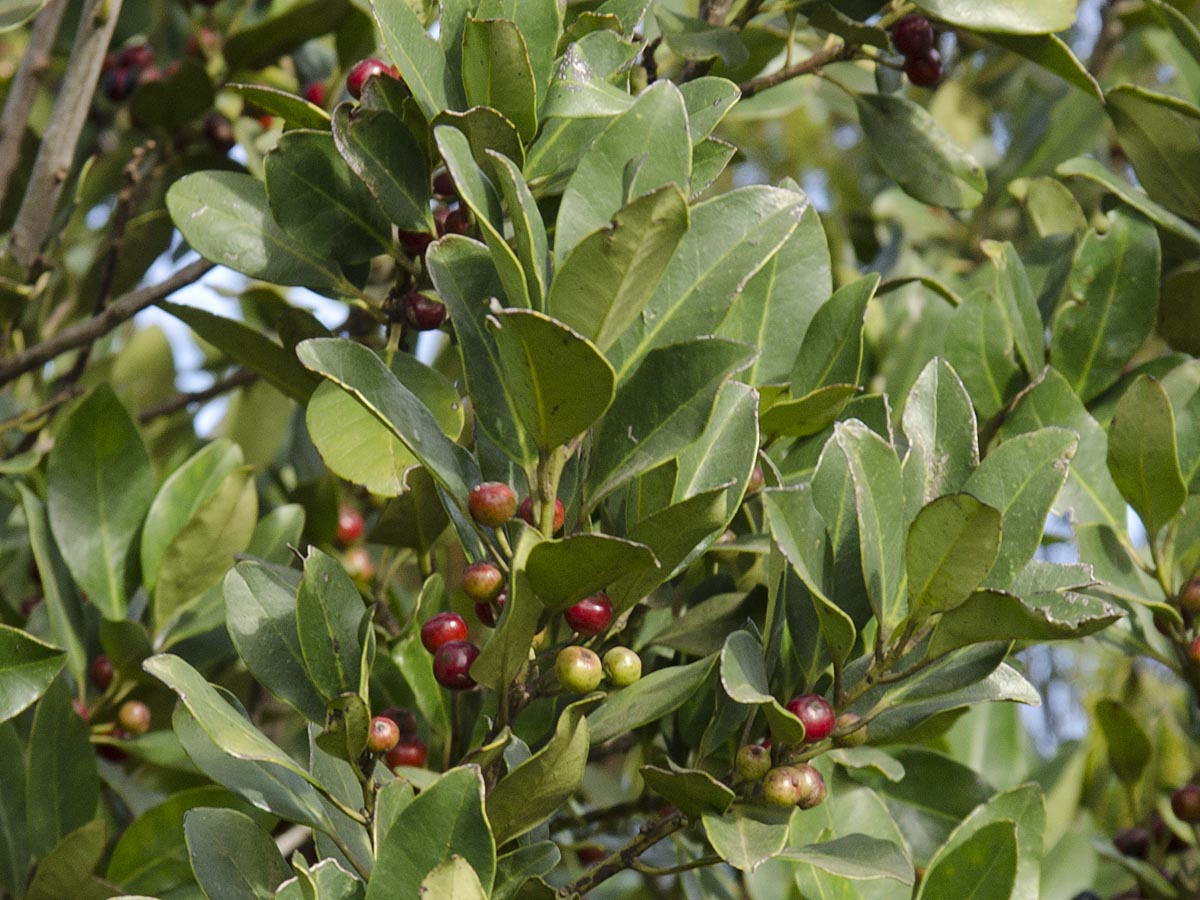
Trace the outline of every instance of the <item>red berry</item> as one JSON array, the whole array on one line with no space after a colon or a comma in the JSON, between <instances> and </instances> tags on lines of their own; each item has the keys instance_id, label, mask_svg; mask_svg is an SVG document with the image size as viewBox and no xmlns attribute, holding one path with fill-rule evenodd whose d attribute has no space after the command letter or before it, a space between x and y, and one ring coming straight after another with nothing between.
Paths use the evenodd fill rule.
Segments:
<instances>
[{"instance_id":1,"label":"red berry","mask_svg":"<svg viewBox=\"0 0 1200 900\"><path fill-rule=\"evenodd\" d=\"M439 646L434 654L433 667L434 675L439 684L452 690L464 690L474 687L476 683L470 674L470 668L479 653L479 648L467 640L453 640Z\"/></svg>"},{"instance_id":2,"label":"red berry","mask_svg":"<svg viewBox=\"0 0 1200 900\"><path fill-rule=\"evenodd\" d=\"M437 227L438 237L448 234L466 235L470 229L470 214L464 207L460 206L439 219L435 212L435 223Z\"/></svg>"},{"instance_id":3,"label":"red berry","mask_svg":"<svg viewBox=\"0 0 1200 900\"><path fill-rule=\"evenodd\" d=\"M356 99L360 99L366 83L372 77L383 75L399 78L398 73L393 66L377 58L368 58L359 62L352 67L346 77L346 87L351 96Z\"/></svg>"},{"instance_id":4,"label":"red berry","mask_svg":"<svg viewBox=\"0 0 1200 900\"><path fill-rule=\"evenodd\" d=\"M96 745L96 751L98 755L107 760L114 763L119 763L124 761L127 757L127 752L117 745L106 743L101 743ZM111 734L112 738L120 740L128 740L130 735L120 729L115 729Z\"/></svg>"},{"instance_id":5,"label":"red berry","mask_svg":"<svg viewBox=\"0 0 1200 900\"><path fill-rule=\"evenodd\" d=\"M1195 665L1200 666L1200 637L1195 637L1189 646L1188 653L1190 659Z\"/></svg>"},{"instance_id":6,"label":"red berry","mask_svg":"<svg viewBox=\"0 0 1200 900\"><path fill-rule=\"evenodd\" d=\"M128 700L118 709L118 724L127 731L134 734L143 734L150 730L151 718L151 711L145 703L135 700Z\"/></svg>"},{"instance_id":7,"label":"red berry","mask_svg":"<svg viewBox=\"0 0 1200 900\"><path fill-rule=\"evenodd\" d=\"M400 739L400 730L396 722L385 716L376 716L370 720L366 748L373 754L386 753L396 746Z\"/></svg>"},{"instance_id":8,"label":"red berry","mask_svg":"<svg viewBox=\"0 0 1200 900\"><path fill-rule=\"evenodd\" d=\"M405 311L405 317L410 326L419 331L429 331L438 329L446 321L447 311L445 304L419 291L411 291L404 297Z\"/></svg>"},{"instance_id":9,"label":"red berry","mask_svg":"<svg viewBox=\"0 0 1200 900\"><path fill-rule=\"evenodd\" d=\"M132 92L137 82L137 71L119 67L105 72L102 81L102 87L107 97L118 102L125 100Z\"/></svg>"},{"instance_id":10,"label":"red berry","mask_svg":"<svg viewBox=\"0 0 1200 900\"><path fill-rule=\"evenodd\" d=\"M832 707L824 698L816 694L805 694L793 698L787 705L787 710L797 716L804 725L806 730L805 741L810 743L824 739L832 732L836 721Z\"/></svg>"},{"instance_id":11,"label":"red berry","mask_svg":"<svg viewBox=\"0 0 1200 900\"><path fill-rule=\"evenodd\" d=\"M797 805L802 798L804 789L802 785L800 772L793 766L780 766L769 770L763 778L763 798L767 805L781 807L791 807Z\"/></svg>"},{"instance_id":12,"label":"red berry","mask_svg":"<svg viewBox=\"0 0 1200 900\"><path fill-rule=\"evenodd\" d=\"M154 51L148 46L143 44L128 47L121 51L117 59L117 66L128 68L134 67L144 68L153 64L155 60Z\"/></svg>"},{"instance_id":13,"label":"red berry","mask_svg":"<svg viewBox=\"0 0 1200 900\"><path fill-rule=\"evenodd\" d=\"M490 562L485 561L472 564L465 569L463 577L463 588L468 597L475 601L488 603L498 597L503 590L505 582L503 573L496 565Z\"/></svg>"},{"instance_id":14,"label":"red berry","mask_svg":"<svg viewBox=\"0 0 1200 900\"><path fill-rule=\"evenodd\" d=\"M529 525L536 527L533 513L532 498L528 496L522 501L517 515ZM555 502L554 521L554 526L553 530L555 533L561 529L565 521L565 509L561 501L556 498Z\"/></svg>"},{"instance_id":15,"label":"red berry","mask_svg":"<svg viewBox=\"0 0 1200 900\"><path fill-rule=\"evenodd\" d=\"M1117 850L1123 855L1139 859L1144 859L1148 852L1150 841L1150 835L1147 829L1140 827L1135 827L1119 831L1113 838L1113 843Z\"/></svg>"},{"instance_id":16,"label":"red berry","mask_svg":"<svg viewBox=\"0 0 1200 900\"><path fill-rule=\"evenodd\" d=\"M1200 823L1200 785L1194 784L1189 784L1180 788L1172 794L1171 803L1172 809L1177 817L1182 821L1193 824Z\"/></svg>"},{"instance_id":17,"label":"red berry","mask_svg":"<svg viewBox=\"0 0 1200 900\"><path fill-rule=\"evenodd\" d=\"M236 142L232 124L228 118L221 114L213 112L204 121L204 130L205 136L214 152L224 155L233 147Z\"/></svg>"},{"instance_id":18,"label":"red berry","mask_svg":"<svg viewBox=\"0 0 1200 900\"><path fill-rule=\"evenodd\" d=\"M573 645L562 648L556 659L555 670L560 686L574 693L584 694L594 690L599 686L603 673L601 660L595 652L587 648Z\"/></svg>"},{"instance_id":19,"label":"red berry","mask_svg":"<svg viewBox=\"0 0 1200 900\"><path fill-rule=\"evenodd\" d=\"M257 122L264 131L272 128L274 123L273 117L269 114L263 114L257 117Z\"/></svg>"},{"instance_id":20,"label":"red berry","mask_svg":"<svg viewBox=\"0 0 1200 900\"><path fill-rule=\"evenodd\" d=\"M435 173L432 180L432 190L434 195L442 198L451 199L456 199L458 196L455 184L451 175L447 170L443 169Z\"/></svg>"},{"instance_id":21,"label":"red berry","mask_svg":"<svg viewBox=\"0 0 1200 900\"><path fill-rule=\"evenodd\" d=\"M910 58L906 62L904 70L910 82L915 86L928 88L934 86L941 80L942 70L940 56L937 51L931 49L927 54Z\"/></svg>"},{"instance_id":22,"label":"red berry","mask_svg":"<svg viewBox=\"0 0 1200 900\"><path fill-rule=\"evenodd\" d=\"M77 715L86 722L90 720L90 711L87 705L77 697L72 699L72 706Z\"/></svg>"},{"instance_id":23,"label":"red berry","mask_svg":"<svg viewBox=\"0 0 1200 900\"><path fill-rule=\"evenodd\" d=\"M411 736L416 733L417 723L415 715L408 709L400 707L387 707L379 713L379 717L391 719L397 726L402 739Z\"/></svg>"},{"instance_id":24,"label":"red berry","mask_svg":"<svg viewBox=\"0 0 1200 900\"><path fill-rule=\"evenodd\" d=\"M589 844L577 848L575 852L580 864L589 868L597 864L606 858L609 854L600 846L593 844Z\"/></svg>"},{"instance_id":25,"label":"red berry","mask_svg":"<svg viewBox=\"0 0 1200 900\"><path fill-rule=\"evenodd\" d=\"M340 545L347 545L355 543L364 535L364 522L361 512L351 504L342 504L339 508L338 512L335 539Z\"/></svg>"},{"instance_id":26,"label":"red berry","mask_svg":"<svg viewBox=\"0 0 1200 900\"><path fill-rule=\"evenodd\" d=\"M435 653L441 646L450 642L458 642L465 641L468 635L468 629L464 619L457 613L447 611L436 614L427 620L421 627L421 640L424 647L431 653Z\"/></svg>"},{"instance_id":27,"label":"red berry","mask_svg":"<svg viewBox=\"0 0 1200 900\"><path fill-rule=\"evenodd\" d=\"M800 762L794 766L799 776L801 796L797 804L803 809L810 809L820 804L826 799L827 787L823 777L816 769L809 765Z\"/></svg>"},{"instance_id":28,"label":"red berry","mask_svg":"<svg viewBox=\"0 0 1200 900\"><path fill-rule=\"evenodd\" d=\"M324 107L327 99L327 90L324 82L312 82L304 87L303 94L304 98L309 102L317 106Z\"/></svg>"},{"instance_id":29,"label":"red berry","mask_svg":"<svg viewBox=\"0 0 1200 900\"><path fill-rule=\"evenodd\" d=\"M1187 612L1193 614L1200 613L1200 573L1192 576L1188 583L1183 589L1180 594L1180 602L1181 608Z\"/></svg>"},{"instance_id":30,"label":"red berry","mask_svg":"<svg viewBox=\"0 0 1200 900\"><path fill-rule=\"evenodd\" d=\"M368 551L362 545L351 547L345 551L342 562L344 568L354 581L364 584L368 584L373 580L375 573L375 565Z\"/></svg>"},{"instance_id":31,"label":"red berry","mask_svg":"<svg viewBox=\"0 0 1200 900\"><path fill-rule=\"evenodd\" d=\"M507 590L502 590L493 603L480 601L475 604L475 610L477 617L485 626L494 628L506 604L507 596Z\"/></svg>"},{"instance_id":32,"label":"red berry","mask_svg":"<svg viewBox=\"0 0 1200 900\"><path fill-rule=\"evenodd\" d=\"M94 685L101 691L106 690L111 684L114 678L115 670L111 660L105 655L98 655L92 662L89 669L89 676Z\"/></svg>"},{"instance_id":33,"label":"red berry","mask_svg":"<svg viewBox=\"0 0 1200 900\"><path fill-rule=\"evenodd\" d=\"M746 494L755 494L763 488L765 481L765 476L764 471L761 466L756 466L752 471L746 490Z\"/></svg>"},{"instance_id":34,"label":"red berry","mask_svg":"<svg viewBox=\"0 0 1200 900\"><path fill-rule=\"evenodd\" d=\"M892 40L898 52L907 57L911 58L925 55L933 48L934 36L934 30L928 19L919 15L907 15L896 22L892 29Z\"/></svg>"},{"instance_id":35,"label":"red berry","mask_svg":"<svg viewBox=\"0 0 1200 900\"><path fill-rule=\"evenodd\" d=\"M201 26L198 30L189 35L185 49L186 54L202 60L214 54L219 49L221 42L220 36L215 30L208 26Z\"/></svg>"},{"instance_id":36,"label":"red berry","mask_svg":"<svg viewBox=\"0 0 1200 900\"><path fill-rule=\"evenodd\" d=\"M511 519L516 509L516 495L509 486L501 482L484 482L471 489L468 499L468 508L473 518L480 524L491 527L499 527Z\"/></svg>"},{"instance_id":37,"label":"red berry","mask_svg":"<svg viewBox=\"0 0 1200 900\"><path fill-rule=\"evenodd\" d=\"M401 246L409 255L422 256L434 239L434 235L426 232L414 232L402 230L398 230L398 239Z\"/></svg>"},{"instance_id":38,"label":"red berry","mask_svg":"<svg viewBox=\"0 0 1200 900\"><path fill-rule=\"evenodd\" d=\"M385 761L389 769L394 769L401 766L416 768L424 767L428 753L427 745L418 737L412 736L396 744L385 756Z\"/></svg>"},{"instance_id":39,"label":"red berry","mask_svg":"<svg viewBox=\"0 0 1200 900\"><path fill-rule=\"evenodd\" d=\"M597 635L607 630L612 621L613 611L610 599L604 592L600 592L582 600L565 610L563 616L568 625L576 632L582 635Z\"/></svg>"}]
</instances>

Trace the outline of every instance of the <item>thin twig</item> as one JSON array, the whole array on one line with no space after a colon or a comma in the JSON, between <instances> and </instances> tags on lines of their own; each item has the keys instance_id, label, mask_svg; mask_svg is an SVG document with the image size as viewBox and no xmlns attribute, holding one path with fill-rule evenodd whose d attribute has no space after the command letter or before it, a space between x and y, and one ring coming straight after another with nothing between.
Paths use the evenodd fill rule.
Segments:
<instances>
[{"instance_id":1,"label":"thin twig","mask_svg":"<svg viewBox=\"0 0 1200 900\"><path fill-rule=\"evenodd\" d=\"M67 5L67 0L51 0L41 11L34 20L20 65L12 81L0 120L0 206L2 206L7 193L12 175L19 161L21 144L38 90L50 68L50 55Z\"/></svg>"},{"instance_id":2,"label":"thin twig","mask_svg":"<svg viewBox=\"0 0 1200 900\"><path fill-rule=\"evenodd\" d=\"M739 87L743 100L793 78L816 72L833 63L850 59L857 53L857 45L834 44L833 46L816 51L805 60L772 73L754 78L742 83Z\"/></svg>"},{"instance_id":3,"label":"thin twig","mask_svg":"<svg viewBox=\"0 0 1200 900\"><path fill-rule=\"evenodd\" d=\"M672 809L653 820L644 824L637 835L623 847L598 864L582 877L558 890L558 896L566 898L585 895L589 891L620 872L633 866L639 859L640 855L665 838L682 828L686 819L680 811Z\"/></svg>"},{"instance_id":4,"label":"thin twig","mask_svg":"<svg viewBox=\"0 0 1200 900\"><path fill-rule=\"evenodd\" d=\"M58 202L68 181L78 142L87 117L106 53L122 6L122 0L87 0L81 13L75 41L50 121L43 136L24 197L11 231L9 251L16 262L26 271L36 276L43 247L50 237Z\"/></svg>"},{"instance_id":5,"label":"thin twig","mask_svg":"<svg viewBox=\"0 0 1200 900\"><path fill-rule=\"evenodd\" d=\"M143 425L161 417L167 416L184 409L190 405L207 402L227 392L257 381L258 375L250 370L242 369L204 389L192 392L185 392L139 411L137 420Z\"/></svg>"},{"instance_id":6,"label":"thin twig","mask_svg":"<svg viewBox=\"0 0 1200 900\"><path fill-rule=\"evenodd\" d=\"M56 337L38 344L0 364L0 387L66 352L86 345L108 333L140 311L164 299L176 291L196 281L213 268L214 264L205 260L198 260L184 267L159 284L147 286L128 293L109 306L96 317L66 329Z\"/></svg>"}]
</instances>

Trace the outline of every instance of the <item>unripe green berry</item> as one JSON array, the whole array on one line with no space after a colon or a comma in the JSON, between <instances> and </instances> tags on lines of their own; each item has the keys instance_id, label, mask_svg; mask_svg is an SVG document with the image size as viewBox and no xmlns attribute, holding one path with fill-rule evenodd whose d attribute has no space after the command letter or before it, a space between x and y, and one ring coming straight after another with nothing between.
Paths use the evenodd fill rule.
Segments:
<instances>
[{"instance_id":1,"label":"unripe green berry","mask_svg":"<svg viewBox=\"0 0 1200 900\"><path fill-rule=\"evenodd\" d=\"M134 734L144 734L149 731L151 720L151 711L145 703L135 700L128 700L118 710L118 724L125 730Z\"/></svg>"},{"instance_id":2,"label":"unripe green berry","mask_svg":"<svg viewBox=\"0 0 1200 900\"><path fill-rule=\"evenodd\" d=\"M735 758L735 767L738 775L747 780L757 780L763 778L771 769L772 765L770 751L761 744L748 744L741 747L738 751Z\"/></svg>"},{"instance_id":3,"label":"unripe green berry","mask_svg":"<svg viewBox=\"0 0 1200 900\"><path fill-rule=\"evenodd\" d=\"M642 669L642 662L639 655L629 648L619 646L612 648L605 653L603 660L603 672L616 687L626 687L640 680Z\"/></svg>"},{"instance_id":4,"label":"unripe green berry","mask_svg":"<svg viewBox=\"0 0 1200 900\"><path fill-rule=\"evenodd\" d=\"M567 690L581 695L594 690L599 686L603 672L601 661L595 652L587 648L572 645L562 649L556 658L555 670L559 683Z\"/></svg>"},{"instance_id":5,"label":"unripe green berry","mask_svg":"<svg viewBox=\"0 0 1200 900\"><path fill-rule=\"evenodd\" d=\"M834 743L840 747L856 747L865 744L869 738L867 725L859 725L860 717L854 713L848 712L837 716L834 734Z\"/></svg>"},{"instance_id":6,"label":"unripe green berry","mask_svg":"<svg viewBox=\"0 0 1200 900\"><path fill-rule=\"evenodd\" d=\"M803 789L799 772L794 766L781 766L769 770L763 780L763 799L767 805L779 807L792 807L799 803L803 795Z\"/></svg>"}]
</instances>

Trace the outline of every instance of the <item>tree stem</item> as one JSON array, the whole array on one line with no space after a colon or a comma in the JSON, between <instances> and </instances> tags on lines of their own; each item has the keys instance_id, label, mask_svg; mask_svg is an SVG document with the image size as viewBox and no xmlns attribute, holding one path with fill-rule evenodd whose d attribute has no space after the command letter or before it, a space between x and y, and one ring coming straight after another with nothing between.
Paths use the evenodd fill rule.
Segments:
<instances>
[{"instance_id":1,"label":"tree stem","mask_svg":"<svg viewBox=\"0 0 1200 900\"><path fill-rule=\"evenodd\" d=\"M579 879L559 889L559 896L565 898L584 895L589 891L620 872L634 866L640 855L662 840L683 827L686 818L678 810L672 809L653 820L644 824L637 835L622 848L601 862Z\"/></svg>"}]
</instances>

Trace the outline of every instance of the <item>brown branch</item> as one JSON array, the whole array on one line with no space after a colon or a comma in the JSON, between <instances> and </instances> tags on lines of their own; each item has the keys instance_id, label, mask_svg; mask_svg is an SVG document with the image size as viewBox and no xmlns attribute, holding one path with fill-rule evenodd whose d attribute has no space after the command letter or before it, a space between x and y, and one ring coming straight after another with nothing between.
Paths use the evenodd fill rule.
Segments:
<instances>
[{"instance_id":1,"label":"brown branch","mask_svg":"<svg viewBox=\"0 0 1200 900\"><path fill-rule=\"evenodd\" d=\"M851 59L857 51L857 45L849 44L839 44L817 51L801 62L772 73L754 78L740 84L741 99L745 100L754 95L796 77L816 72L833 63Z\"/></svg>"},{"instance_id":2,"label":"brown branch","mask_svg":"<svg viewBox=\"0 0 1200 900\"><path fill-rule=\"evenodd\" d=\"M744 29L749 23L758 13L764 4L764 0L747 0L746 4L736 17L733 23L734 28Z\"/></svg>"},{"instance_id":3,"label":"brown branch","mask_svg":"<svg viewBox=\"0 0 1200 900\"><path fill-rule=\"evenodd\" d=\"M37 16L31 28L27 44L18 70L13 78L0 120L0 205L3 205L12 176L20 159L19 151L33 105L42 82L50 69L50 54L59 30L68 0L51 0Z\"/></svg>"},{"instance_id":4,"label":"brown branch","mask_svg":"<svg viewBox=\"0 0 1200 900\"><path fill-rule=\"evenodd\" d=\"M633 867L641 855L660 841L682 828L686 819L679 810L671 809L655 819L644 824L637 835L623 847L598 864L582 877L558 890L558 896L565 898L581 896L620 872Z\"/></svg>"},{"instance_id":5,"label":"brown branch","mask_svg":"<svg viewBox=\"0 0 1200 900\"><path fill-rule=\"evenodd\" d=\"M42 365L63 353L89 344L111 331L140 311L162 300L179 289L193 283L215 266L212 262L198 260L186 266L161 283L131 291L109 306L96 317L66 329L56 337L38 344L0 364L0 387L17 377Z\"/></svg>"},{"instance_id":6,"label":"brown branch","mask_svg":"<svg viewBox=\"0 0 1200 900\"><path fill-rule=\"evenodd\" d=\"M174 397L143 409L138 414L138 423L147 424L155 419L175 413L194 403L204 403L229 391L255 382L258 377L257 373L243 369L237 371L223 379L219 379L211 386L202 390L182 393Z\"/></svg>"},{"instance_id":7,"label":"brown branch","mask_svg":"<svg viewBox=\"0 0 1200 900\"><path fill-rule=\"evenodd\" d=\"M68 181L80 134L85 124L101 69L122 5L122 0L87 0L81 13L75 41L50 121L43 136L24 197L11 231L9 251L16 262L26 271L36 276L43 248L51 236L53 220L59 200Z\"/></svg>"}]
</instances>

